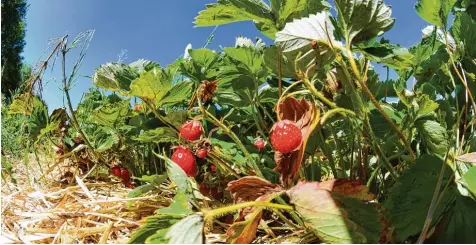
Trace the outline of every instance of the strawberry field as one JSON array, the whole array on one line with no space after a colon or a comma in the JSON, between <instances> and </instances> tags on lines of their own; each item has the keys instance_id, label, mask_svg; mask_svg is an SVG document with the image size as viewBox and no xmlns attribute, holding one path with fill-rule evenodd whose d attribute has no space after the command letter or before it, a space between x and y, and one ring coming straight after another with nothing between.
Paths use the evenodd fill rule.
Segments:
<instances>
[{"instance_id":1,"label":"strawberry field","mask_svg":"<svg viewBox=\"0 0 476 245\"><path fill-rule=\"evenodd\" d=\"M130 63L114 62L100 65L91 78L92 86L75 108L69 98L83 61L91 55L88 50L95 31L55 39L44 60L35 67L24 91L2 106L2 235L14 242L53 243L391 243L476 243L476 2L472 0L417 0L414 13L428 23L419 42L408 48L381 37L395 25L391 7L381 0L270 0L268 4L261 0L217 0L199 12L194 22L197 27L210 27L248 20L265 36L275 41L270 46L259 39L237 38L236 45L216 50L206 48L188 49L185 56L168 65L142 59ZM42 97L43 75L53 62L63 75L56 82L62 86L66 107L49 110ZM396 79L384 79L376 71L377 64L397 72ZM17 140L23 152L6 143ZM66 70L66 63L75 62L72 70Z\"/></svg>"}]
</instances>

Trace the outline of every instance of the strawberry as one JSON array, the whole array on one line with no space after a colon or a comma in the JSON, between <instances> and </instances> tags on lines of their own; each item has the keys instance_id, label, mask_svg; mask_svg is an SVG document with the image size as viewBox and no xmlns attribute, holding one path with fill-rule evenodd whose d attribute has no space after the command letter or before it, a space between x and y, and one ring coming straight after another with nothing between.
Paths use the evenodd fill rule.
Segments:
<instances>
[{"instance_id":1,"label":"strawberry","mask_svg":"<svg viewBox=\"0 0 476 245\"><path fill-rule=\"evenodd\" d=\"M199 120L193 120L192 121L188 121L181 126L179 131L181 136L187 140L189 141L193 141L199 139L202 133L202 126Z\"/></svg>"},{"instance_id":2,"label":"strawberry","mask_svg":"<svg viewBox=\"0 0 476 245\"><path fill-rule=\"evenodd\" d=\"M120 177L121 175L121 168L119 166L115 166L111 168L111 173L115 176Z\"/></svg>"},{"instance_id":3,"label":"strawberry","mask_svg":"<svg viewBox=\"0 0 476 245\"><path fill-rule=\"evenodd\" d=\"M199 149L196 152L196 156L201 159L202 159L206 158L208 153L207 149L203 148Z\"/></svg>"},{"instance_id":4,"label":"strawberry","mask_svg":"<svg viewBox=\"0 0 476 245\"><path fill-rule=\"evenodd\" d=\"M296 150L301 145L302 139L302 133L300 129L295 125L295 123L289 120L283 120L273 125L271 135L271 143L275 150L282 153L288 153Z\"/></svg>"},{"instance_id":5,"label":"strawberry","mask_svg":"<svg viewBox=\"0 0 476 245\"><path fill-rule=\"evenodd\" d=\"M142 106L138 104L136 105L135 105L133 110L136 111L140 111L142 108Z\"/></svg>"},{"instance_id":6,"label":"strawberry","mask_svg":"<svg viewBox=\"0 0 476 245\"><path fill-rule=\"evenodd\" d=\"M130 183L127 183L127 187L131 189L134 189L135 188L134 184Z\"/></svg>"},{"instance_id":7,"label":"strawberry","mask_svg":"<svg viewBox=\"0 0 476 245\"><path fill-rule=\"evenodd\" d=\"M216 172L216 166L212 164L211 166L210 164L210 170L212 173Z\"/></svg>"},{"instance_id":8,"label":"strawberry","mask_svg":"<svg viewBox=\"0 0 476 245\"><path fill-rule=\"evenodd\" d=\"M263 140L260 138L259 138L255 140L254 145L256 147L260 150L264 148L265 146L265 144L264 140Z\"/></svg>"},{"instance_id":9,"label":"strawberry","mask_svg":"<svg viewBox=\"0 0 476 245\"><path fill-rule=\"evenodd\" d=\"M186 147L182 146L178 146L173 154L171 158L171 160L179 165L189 177L194 177L197 175L198 169L193 153Z\"/></svg>"},{"instance_id":10,"label":"strawberry","mask_svg":"<svg viewBox=\"0 0 476 245\"><path fill-rule=\"evenodd\" d=\"M123 168L122 167L120 174L121 179L122 177L123 182L127 183L131 182L130 181L131 176L129 171L127 169Z\"/></svg>"}]
</instances>

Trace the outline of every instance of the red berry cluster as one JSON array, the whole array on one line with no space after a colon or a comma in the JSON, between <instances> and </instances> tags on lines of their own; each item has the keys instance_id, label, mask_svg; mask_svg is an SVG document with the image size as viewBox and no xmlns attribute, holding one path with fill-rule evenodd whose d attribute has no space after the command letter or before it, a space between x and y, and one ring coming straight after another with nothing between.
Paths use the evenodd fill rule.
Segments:
<instances>
[{"instance_id":1,"label":"red berry cluster","mask_svg":"<svg viewBox=\"0 0 476 245\"><path fill-rule=\"evenodd\" d=\"M134 187L134 186L131 181L131 175L129 171L125 168L121 168L117 165L111 168L111 172L113 175L118 177L122 179L123 183L128 187L133 189Z\"/></svg>"}]
</instances>

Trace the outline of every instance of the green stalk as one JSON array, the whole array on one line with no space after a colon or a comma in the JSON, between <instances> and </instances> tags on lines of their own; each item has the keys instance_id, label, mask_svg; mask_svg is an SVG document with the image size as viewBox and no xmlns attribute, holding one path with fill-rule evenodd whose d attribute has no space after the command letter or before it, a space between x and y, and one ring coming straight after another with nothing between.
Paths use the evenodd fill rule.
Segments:
<instances>
[{"instance_id":1,"label":"green stalk","mask_svg":"<svg viewBox=\"0 0 476 245\"><path fill-rule=\"evenodd\" d=\"M207 221L209 221L215 217L221 215L232 212L239 209L250 207L264 207L274 209L279 209L291 211L293 208L292 206L259 201L254 201L252 202L246 202L233 205L225 207L212 210L206 213L204 219Z\"/></svg>"}]
</instances>

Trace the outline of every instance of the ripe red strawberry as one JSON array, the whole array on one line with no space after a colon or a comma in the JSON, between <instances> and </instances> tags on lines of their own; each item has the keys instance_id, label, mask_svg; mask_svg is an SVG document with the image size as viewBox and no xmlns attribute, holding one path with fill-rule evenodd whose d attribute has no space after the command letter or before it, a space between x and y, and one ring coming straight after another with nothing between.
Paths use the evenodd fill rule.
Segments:
<instances>
[{"instance_id":1,"label":"ripe red strawberry","mask_svg":"<svg viewBox=\"0 0 476 245\"><path fill-rule=\"evenodd\" d=\"M212 164L211 166L210 164L210 170L212 173L216 172L216 166Z\"/></svg>"},{"instance_id":2,"label":"ripe red strawberry","mask_svg":"<svg viewBox=\"0 0 476 245\"><path fill-rule=\"evenodd\" d=\"M294 151L301 145L302 139L302 133L300 129L295 125L295 123L289 120L285 120L278 122L273 126L271 136L271 143L275 150L282 153L288 153Z\"/></svg>"},{"instance_id":3,"label":"ripe red strawberry","mask_svg":"<svg viewBox=\"0 0 476 245\"><path fill-rule=\"evenodd\" d=\"M111 173L115 176L120 177L121 175L121 168L119 166L115 166L111 168Z\"/></svg>"},{"instance_id":4,"label":"ripe red strawberry","mask_svg":"<svg viewBox=\"0 0 476 245\"><path fill-rule=\"evenodd\" d=\"M189 177L194 177L197 175L198 169L193 153L186 147L182 146L178 146L173 154L171 158L171 160L179 165Z\"/></svg>"},{"instance_id":5,"label":"ripe red strawberry","mask_svg":"<svg viewBox=\"0 0 476 245\"><path fill-rule=\"evenodd\" d=\"M120 173L120 177L121 177L124 183L129 183L130 181L130 177L131 177L130 173L127 169L123 168L122 168Z\"/></svg>"},{"instance_id":6,"label":"ripe red strawberry","mask_svg":"<svg viewBox=\"0 0 476 245\"><path fill-rule=\"evenodd\" d=\"M190 120L192 121L188 121L181 126L179 132L180 130L180 135L184 138L189 141L193 141L199 139L202 133L202 126L200 122L201 121L195 120Z\"/></svg>"},{"instance_id":7,"label":"ripe red strawberry","mask_svg":"<svg viewBox=\"0 0 476 245\"><path fill-rule=\"evenodd\" d=\"M142 106L138 104L134 106L134 111L140 111L142 108Z\"/></svg>"},{"instance_id":8,"label":"ripe red strawberry","mask_svg":"<svg viewBox=\"0 0 476 245\"><path fill-rule=\"evenodd\" d=\"M196 156L201 159L202 159L206 158L208 153L207 149L203 148L199 149L196 152Z\"/></svg>"},{"instance_id":9,"label":"ripe red strawberry","mask_svg":"<svg viewBox=\"0 0 476 245\"><path fill-rule=\"evenodd\" d=\"M260 150L264 148L265 147L265 143L263 139L259 138L260 139L256 139L254 143L254 146L258 148Z\"/></svg>"}]
</instances>

